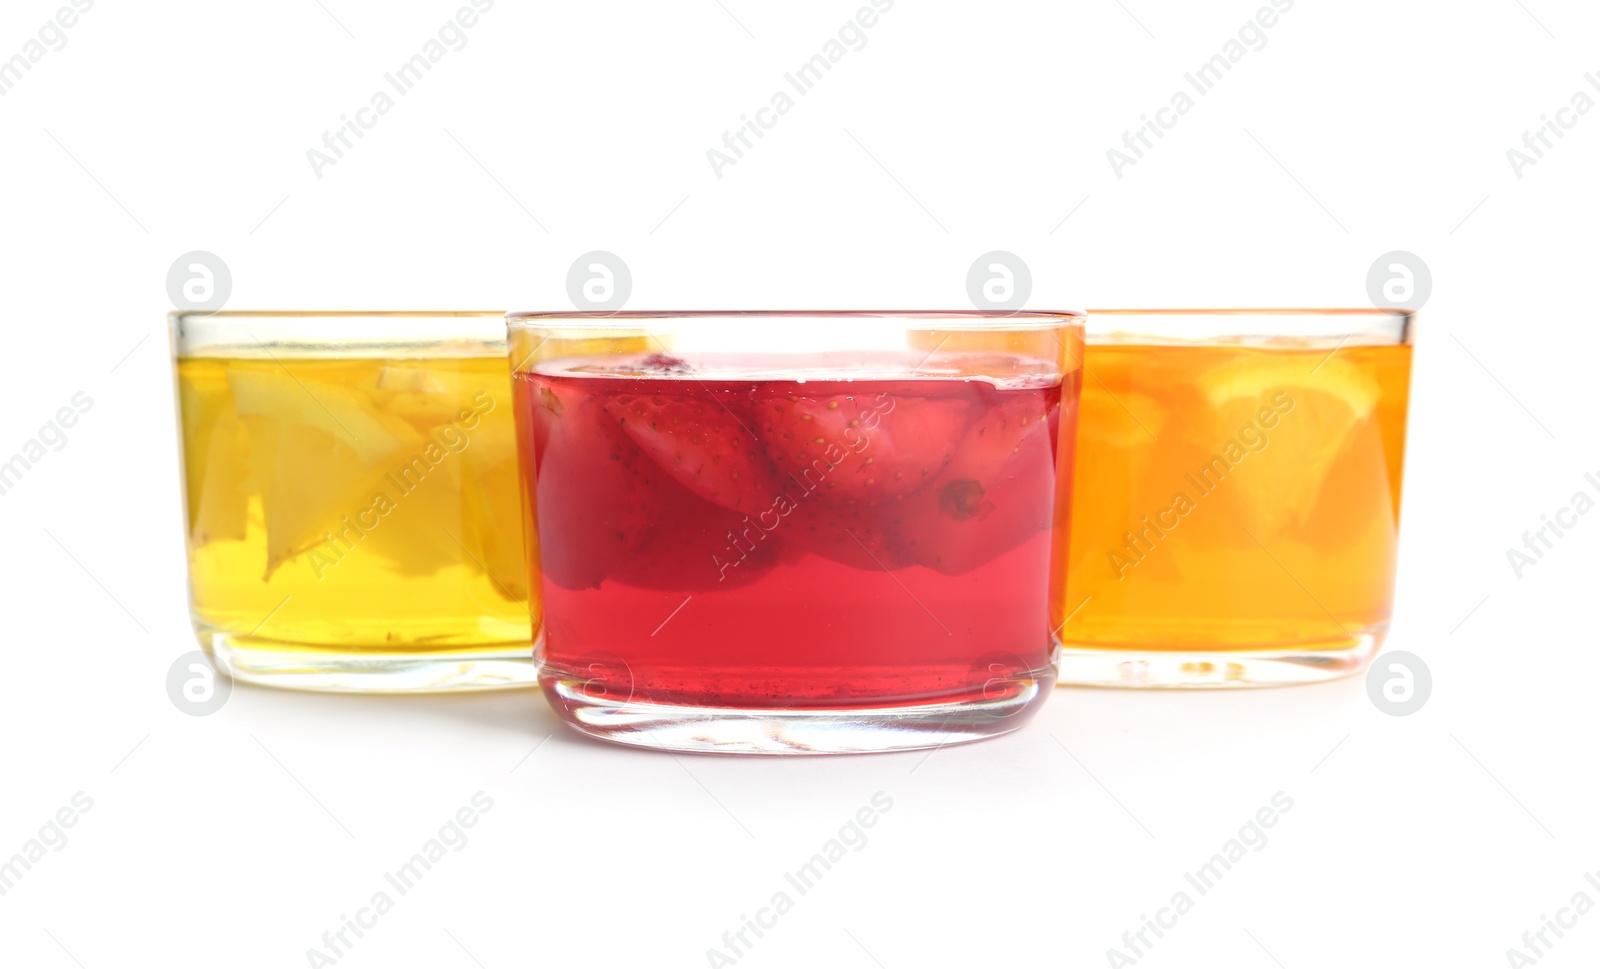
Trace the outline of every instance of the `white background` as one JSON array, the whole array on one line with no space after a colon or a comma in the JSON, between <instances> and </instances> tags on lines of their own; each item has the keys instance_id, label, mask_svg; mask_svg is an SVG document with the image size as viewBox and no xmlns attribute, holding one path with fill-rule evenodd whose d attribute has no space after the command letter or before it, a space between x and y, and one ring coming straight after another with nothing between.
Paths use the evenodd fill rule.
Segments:
<instances>
[{"instance_id":1,"label":"white background","mask_svg":"<svg viewBox=\"0 0 1600 969\"><path fill-rule=\"evenodd\" d=\"M10 455L79 390L95 407L1 502L5 663L0 681L0 856L10 856L79 790L94 800L62 847L0 898L0 962L10 967L295 966L478 790L495 800L463 850L448 857L338 964L354 966L707 965L707 955L880 790L893 810L739 965L901 967L990 963L1096 966L1279 790L1295 805L1252 853L1139 964L1190 967L1492 966L1573 896L1600 865L1594 754L1598 513L1590 515L1519 581L1505 554L1599 472L1594 279L1598 110L1516 178L1505 152L1600 73L1600 9L1572 0L1474 0L1464 3L1303 0L1139 163L1116 178L1105 154L1253 16L1254 0L919 3L903 0L742 160L716 178L705 154L853 16L857 2L522 3L504 0L338 164L315 177L305 154L452 17L451 0L100 3L0 101L0 265L6 326L0 454ZM233 268L233 308L566 308L566 268L591 248L618 252L634 270L633 308L966 306L965 271L980 252L1010 249L1034 268L1033 306L1366 305L1365 273L1378 254L1401 248L1423 256L1435 277L1417 349L1396 625L1389 646L1423 655L1435 676L1428 706L1404 719L1375 710L1360 678L1304 689L1196 694L1061 690L1031 725L1003 739L924 754L818 759L675 758L594 744L564 732L536 693L408 699L308 695L240 688L216 716L187 718L164 693L166 667L193 644L186 610L164 276L178 254L215 251ZM12 0L0 12L0 59L22 50L58 4ZM1581 917L1540 966L1586 966L1600 956L1600 910Z\"/></svg>"}]
</instances>

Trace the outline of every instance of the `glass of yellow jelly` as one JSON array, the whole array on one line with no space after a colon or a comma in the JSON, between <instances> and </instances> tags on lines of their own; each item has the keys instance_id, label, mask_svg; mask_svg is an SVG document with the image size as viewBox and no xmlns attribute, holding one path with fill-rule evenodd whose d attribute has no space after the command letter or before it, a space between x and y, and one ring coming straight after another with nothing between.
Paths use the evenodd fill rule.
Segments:
<instances>
[{"instance_id":1,"label":"glass of yellow jelly","mask_svg":"<svg viewBox=\"0 0 1600 969\"><path fill-rule=\"evenodd\" d=\"M174 314L171 318L184 471L191 616L199 640L221 668L237 680L304 689L391 692L499 688L534 684L530 631L540 617L536 583L530 582L503 315L497 312L378 313L358 312Z\"/></svg>"},{"instance_id":2,"label":"glass of yellow jelly","mask_svg":"<svg viewBox=\"0 0 1600 969\"><path fill-rule=\"evenodd\" d=\"M1411 313L1379 310L1116 311L1090 311L1074 485L1070 553L1065 562L1063 612L1055 620L1063 646L1061 683L1106 686L1255 686L1316 681L1363 671L1385 638L1392 611L1414 327Z\"/></svg>"}]
</instances>

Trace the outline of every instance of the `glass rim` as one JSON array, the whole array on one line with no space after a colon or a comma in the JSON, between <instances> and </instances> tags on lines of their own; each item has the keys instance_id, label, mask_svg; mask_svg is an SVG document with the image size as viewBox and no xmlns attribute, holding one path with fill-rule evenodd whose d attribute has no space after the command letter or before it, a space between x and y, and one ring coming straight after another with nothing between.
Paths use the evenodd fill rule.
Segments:
<instances>
[{"instance_id":1,"label":"glass rim","mask_svg":"<svg viewBox=\"0 0 1600 969\"><path fill-rule=\"evenodd\" d=\"M943 329L1014 328L1021 329L1046 328L1086 320L1086 314L1080 310L926 310L789 310L767 309L763 310L723 310L513 311L505 314L508 329L523 329L551 325L575 328L614 329L660 321L727 320L740 318L774 320L808 319L907 322L935 322Z\"/></svg>"},{"instance_id":2,"label":"glass rim","mask_svg":"<svg viewBox=\"0 0 1600 969\"><path fill-rule=\"evenodd\" d=\"M434 356L457 354L468 356L504 355L508 339L501 310L234 310L226 309L214 312L182 310L168 314L168 329L174 358L271 356L276 354L302 358L343 357Z\"/></svg>"},{"instance_id":3,"label":"glass rim","mask_svg":"<svg viewBox=\"0 0 1600 969\"><path fill-rule=\"evenodd\" d=\"M1418 315L1418 310L1408 308L1324 307L1240 307L1181 308L1103 308L1086 310L1087 316L1188 316L1207 317L1230 316L1273 316L1294 317L1317 316L1346 316L1391 317L1412 319Z\"/></svg>"},{"instance_id":4,"label":"glass rim","mask_svg":"<svg viewBox=\"0 0 1600 969\"><path fill-rule=\"evenodd\" d=\"M1157 345L1233 345L1244 341L1278 343L1283 341L1388 346L1410 346L1415 340L1417 310L1406 308L1346 307L1257 308L1120 308L1088 310L1087 341L1092 344Z\"/></svg>"},{"instance_id":5,"label":"glass rim","mask_svg":"<svg viewBox=\"0 0 1600 969\"><path fill-rule=\"evenodd\" d=\"M222 320L309 319L324 318L349 320L362 318L385 319L434 319L504 317L506 312L499 310L477 310L451 309L429 310L352 310L348 309L328 310L263 310L222 309L213 311L199 310L174 310L167 313L168 321L175 323L190 320Z\"/></svg>"}]
</instances>

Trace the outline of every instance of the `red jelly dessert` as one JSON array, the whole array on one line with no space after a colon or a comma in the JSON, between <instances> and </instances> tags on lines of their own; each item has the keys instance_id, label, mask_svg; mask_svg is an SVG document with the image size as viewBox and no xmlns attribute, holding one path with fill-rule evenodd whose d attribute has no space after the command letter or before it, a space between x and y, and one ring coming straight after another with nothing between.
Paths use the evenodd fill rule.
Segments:
<instances>
[{"instance_id":1,"label":"red jelly dessert","mask_svg":"<svg viewBox=\"0 0 1600 969\"><path fill-rule=\"evenodd\" d=\"M828 749L852 749L850 732L897 709L920 721L936 744L939 723L957 740L1012 729L1053 684L1052 545L1065 534L1058 521L1058 462L1071 458L1078 376L1016 366L942 366L931 376L916 371L916 359L857 360L846 378L826 370L788 371L759 358L652 355L543 361L514 376L542 574L544 625L537 656L547 697L568 720L602 736L655 731L652 742L692 749L767 749L787 743L765 714L782 712L838 739ZM695 734L697 718L719 723L719 740ZM748 719L749 731L726 730L730 710Z\"/></svg>"}]
</instances>

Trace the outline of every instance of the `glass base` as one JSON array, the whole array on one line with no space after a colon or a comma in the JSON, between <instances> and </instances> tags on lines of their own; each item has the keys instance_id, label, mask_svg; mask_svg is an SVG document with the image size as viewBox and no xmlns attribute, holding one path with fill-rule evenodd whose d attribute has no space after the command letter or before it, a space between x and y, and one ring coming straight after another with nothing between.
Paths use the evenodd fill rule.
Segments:
<instances>
[{"instance_id":1,"label":"glass base","mask_svg":"<svg viewBox=\"0 0 1600 969\"><path fill-rule=\"evenodd\" d=\"M1186 650L1141 648L1137 643L1110 649L1101 645L1067 640L1063 642L1058 683L1064 685L1133 688L1250 688L1316 683L1364 672L1385 639L1386 627L1326 640L1285 644L1260 649Z\"/></svg>"},{"instance_id":2,"label":"glass base","mask_svg":"<svg viewBox=\"0 0 1600 969\"><path fill-rule=\"evenodd\" d=\"M552 676L540 678L546 697L568 725L581 734L614 743L676 752L762 754L838 754L921 750L980 740L1017 730L1049 698L1055 671L1046 669L1032 675L991 684L970 696L945 697L933 702L907 703L885 698L881 705L843 708L743 708L678 705L591 695L588 681Z\"/></svg>"},{"instance_id":3,"label":"glass base","mask_svg":"<svg viewBox=\"0 0 1600 969\"><path fill-rule=\"evenodd\" d=\"M235 680L265 686L313 691L379 693L416 693L525 688L538 684L529 641L499 642L445 650L401 650L326 648L262 637L243 636L216 630L197 629L198 640L222 671Z\"/></svg>"}]
</instances>

